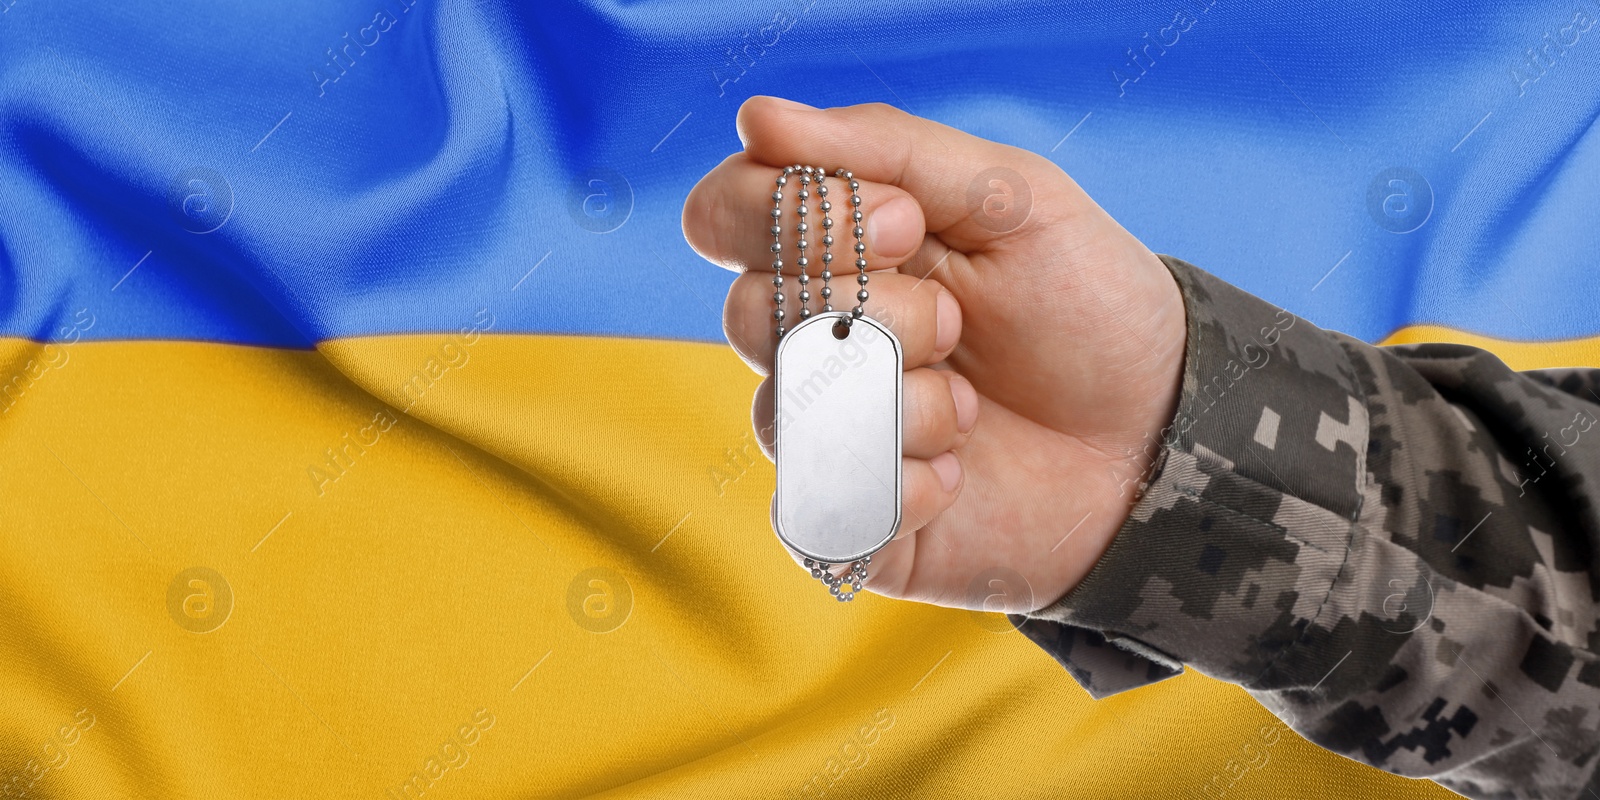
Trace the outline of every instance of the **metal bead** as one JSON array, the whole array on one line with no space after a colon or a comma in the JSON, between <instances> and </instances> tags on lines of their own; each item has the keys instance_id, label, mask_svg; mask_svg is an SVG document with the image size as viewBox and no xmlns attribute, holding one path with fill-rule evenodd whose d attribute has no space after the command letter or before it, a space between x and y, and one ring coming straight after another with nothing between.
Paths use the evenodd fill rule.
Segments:
<instances>
[{"instance_id":1,"label":"metal bead","mask_svg":"<svg viewBox=\"0 0 1600 800\"><path fill-rule=\"evenodd\" d=\"M825 197L827 193L827 187L822 183L820 177L817 189L817 195Z\"/></svg>"},{"instance_id":2,"label":"metal bead","mask_svg":"<svg viewBox=\"0 0 1600 800\"><path fill-rule=\"evenodd\" d=\"M809 226L807 222L802 221L797 224L797 231L803 233L809 230Z\"/></svg>"},{"instance_id":3,"label":"metal bead","mask_svg":"<svg viewBox=\"0 0 1600 800\"><path fill-rule=\"evenodd\" d=\"M803 167L803 171L808 177L814 173L814 168L808 165Z\"/></svg>"},{"instance_id":4,"label":"metal bead","mask_svg":"<svg viewBox=\"0 0 1600 800\"><path fill-rule=\"evenodd\" d=\"M811 572L813 578L820 578L824 571L813 565ZM808 558L808 562L810 561Z\"/></svg>"},{"instance_id":5,"label":"metal bead","mask_svg":"<svg viewBox=\"0 0 1600 800\"><path fill-rule=\"evenodd\" d=\"M773 298L774 302L779 304L783 303L785 299L785 295L780 291L773 294Z\"/></svg>"},{"instance_id":6,"label":"metal bead","mask_svg":"<svg viewBox=\"0 0 1600 800\"><path fill-rule=\"evenodd\" d=\"M803 565L808 569L809 569L815 566L816 562L812 559L808 557L803 560Z\"/></svg>"},{"instance_id":7,"label":"metal bead","mask_svg":"<svg viewBox=\"0 0 1600 800\"><path fill-rule=\"evenodd\" d=\"M827 299L831 297L831 288L826 286L821 289L821 298Z\"/></svg>"},{"instance_id":8,"label":"metal bead","mask_svg":"<svg viewBox=\"0 0 1600 800\"><path fill-rule=\"evenodd\" d=\"M786 166L782 169L785 175L791 174L796 168L790 166Z\"/></svg>"},{"instance_id":9,"label":"metal bead","mask_svg":"<svg viewBox=\"0 0 1600 800\"><path fill-rule=\"evenodd\" d=\"M800 312L801 319L807 319L812 315L812 311L808 308L802 308Z\"/></svg>"},{"instance_id":10,"label":"metal bead","mask_svg":"<svg viewBox=\"0 0 1600 800\"><path fill-rule=\"evenodd\" d=\"M826 312L830 312L834 310L831 304L824 303L822 311Z\"/></svg>"},{"instance_id":11,"label":"metal bead","mask_svg":"<svg viewBox=\"0 0 1600 800\"><path fill-rule=\"evenodd\" d=\"M803 188L798 192L798 198L801 200L805 200L809 198L812 194L807 190ZM802 183L809 183L806 181Z\"/></svg>"},{"instance_id":12,"label":"metal bead","mask_svg":"<svg viewBox=\"0 0 1600 800\"><path fill-rule=\"evenodd\" d=\"M830 593L838 598L842 601L845 599L840 593L839 587L836 585L830 585Z\"/></svg>"},{"instance_id":13,"label":"metal bead","mask_svg":"<svg viewBox=\"0 0 1600 800\"><path fill-rule=\"evenodd\" d=\"M830 246L835 242L830 232L824 235L824 244Z\"/></svg>"},{"instance_id":14,"label":"metal bead","mask_svg":"<svg viewBox=\"0 0 1600 800\"><path fill-rule=\"evenodd\" d=\"M855 251L858 253L863 253L866 248L863 242L857 242L854 246Z\"/></svg>"},{"instance_id":15,"label":"metal bead","mask_svg":"<svg viewBox=\"0 0 1600 800\"><path fill-rule=\"evenodd\" d=\"M862 227L856 226L853 231L854 235L858 238L862 237L864 234Z\"/></svg>"},{"instance_id":16,"label":"metal bead","mask_svg":"<svg viewBox=\"0 0 1600 800\"><path fill-rule=\"evenodd\" d=\"M784 282L784 279L782 275L775 275L773 279L773 284L778 287L782 286Z\"/></svg>"},{"instance_id":17,"label":"metal bead","mask_svg":"<svg viewBox=\"0 0 1600 800\"><path fill-rule=\"evenodd\" d=\"M832 205L831 201L824 200L820 205L820 207L823 212L827 212L832 210Z\"/></svg>"},{"instance_id":18,"label":"metal bead","mask_svg":"<svg viewBox=\"0 0 1600 800\"><path fill-rule=\"evenodd\" d=\"M776 184L780 187L787 185L787 179L784 175L780 175L776 180Z\"/></svg>"},{"instance_id":19,"label":"metal bead","mask_svg":"<svg viewBox=\"0 0 1600 800\"><path fill-rule=\"evenodd\" d=\"M859 305L852 309L852 317L857 318L863 316L863 308Z\"/></svg>"},{"instance_id":20,"label":"metal bead","mask_svg":"<svg viewBox=\"0 0 1600 800\"><path fill-rule=\"evenodd\" d=\"M779 324L776 329L776 337L781 338L785 332L785 328Z\"/></svg>"},{"instance_id":21,"label":"metal bead","mask_svg":"<svg viewBox=\"0 0 1600 800\"><path fill-rule=\"evenodd\" d=\"M805 302L809 301L811 296L809 291L803 290L799 294L799 298L801 302Z\"/></svg>"},{"instance_id":22,"label":"metal bead","mask_svg":"<svg viewBox=\"0 0 1600 800\"><path fill-rule=\"evenodd\" d=\"M780 191L774 191L771 196L775 202L780 202L783 198L783 193Z\"/></svg>"},{"instance_id":23,"label":"metal bead","mask_svg":"<svg viewBox=\"0 0 1600 800\"><path fill-rule=\"evenodd\" d=\"M778 270L782 268L784 264L781 258L775 258L772 264L773 269Z\"/></svg>"},{"instance_id":24,"label":"metal bead","mask_svg":"<svg viewBox=\"0 0 1600 800\"><path fill-rule=\"evenodd\" d=\"M770 233L775 237L777 237L781 235L782 230L781 226L777 225L773 225L770 229Z\"/></svg>"},{"instance_id":25,"label":"metal bead","mask_svg":"<svg viewBox=\"0 0 1600 800\"><path fill-rule=\"evenodd\" d=\"M809 243L803 238L798 241L798 245L799 249L803 250L807 248Z\"/></svg>"},{"instance_id":26,"label":"metal bead","mask_svg":"<svg viewBox=\"0 0 1600 800\"><path fill-rule=\"evenodd\" d=\"M853 179L853 172L849 171L843 171L842 176L847 179ZM857 188L852 180L852 189Z\"/></svg>"},{"instance_id":27,"label":"metal bead","mask_svg":"<svg viewBox=\"0 0 1600 800\"><path fill-rule=\"evenodd\" d=\"M799 282L803 285L808 284L811 278L805 273L801 273L798 277Z\"/></svg>"},{"instance_id":28,"label":"metal bead","mask_svg":"<svg viewBox=\"0 0 1600 800\"><path fill-rule=\"evenodd\" d=\"M864 273L857 276L858 283L864 286L868 283L869 277Z\"/></svg>"},{"instance_id":29,"label":"metal bead","mask_svg":"<svg viewBox=\"0 0 1600 800\"><path fill-rule=\"evenodd\" d=\"M869 555L864 557L861 561L862 564L869 565L872 563L872 556Z\"/></svg>"},{"instance_id":30,"label":"metal bead","mask_svg":"<svg viewBox=\"0 0 1600 800\"><path fill-rule=\"evenodd\" d=\"M861 204L861 197L853 195L851 201L852 206L859 207Z\"/></svg>"},{"instance_id":31,"label":"metal bead","mask_svg":"<svg viewBox=\"0 0 1600 800\"><path fill-rule=\"evenodd\" d=\"M858 592L862 590L862 583L858 581L851 583L852 591Z\"/></svg>"},{"instance_id":32,"label":"metal bead","mask_svg":"<svg viewBox=\"0 0 1600 800\"><path fill-rule=\"evenodd\" d=\"M867 261L863 258L858 258L855 263L858 268L865 269L867 266Z\"/></svg>"},{"instance_id":33,"label":"metal bead","mask_svg":"<svg viewBox=\"0 0 1600 800\"><path fill-rule=\"evenodd\" d=\"M833 225L833 221L828 218L824 218L823 223L823 228L831 228ZM775 236L780 232L775 229L774 234Z\"/></svg>"},{"instance_id":34,"label":"metal bead","mask_svg":"<svg viewBox=\"0 0 1600 800\"><path fill-rule=\"evenodd\" d=\"M833 259L831 252L825 252L823 258L824 264L830 263ZM827 244L831 244L825 236L824 242Z\"/></svg>"},{"instance_id":35,"label":"metal bead","mask_svg":"<svg viewBox=\"0 0 1600 800\"><path fill-rule=\"evenodd\" d=\"M780 308L774 310L774 319L781 321L785 318L785 311Z\"/></svg>"},{"instance_id":36,"label":"metal bead","mask_svg":"<svg viewBox=\"0 0 1600 800\"><path fill-rule=\"evenodd\" d=\"M852 213L852 217L854 221L859 222L862 220L862 213L858 210Z\"/></svg>"},{"instance_id":37,"label":"metal bead","mask_svg":"<svg viewBox=\"0 0 1600 800\"><path fill-rule=\"evenodd\" d=\"M802 217L807 216L808 212L808 209L806 205L800 205L797 210L798 214Z\"/></svg>"},{"instance_id":38,"label":"metal bead","mask_svg":"<svg viewBox=\"0 0 1600 800\"><path fill-rule=\"evenodd\" d=\"M852 179L849 181L849 185L852 192L855 192L859 190L859 183ZM847 173L845 178L851 178L851 174Z\"/></svg>"},{"instance_id":39,"label":"metal bead","mask_svg":"<svg viewBox=\"0 0 1600 800\"><path fill-rule=\"evenodd\" d=\"M863 289L857 293L857 299L863 303L869 298L869 293Z\"/></svg>"},{"instance_id":40,"label":"metal bead","mask_svg":"<svg viewBox=\"0 0 1600 800\"><path fill-rule=\"evenodd\" d=\"M773 253L780 253L782 249L781 243L774 242L770 248Z\"/></svg>"},{"instance_id":41,"label":"metal bead","mask_svg":"<svg viewBox=\"0 0 1600 800\"><path fill-rule=\"evenodd\" d=\"M777 218L781 217L782 212L780 208L773 208L771 211L771 215L773 218Z\"/></svg>"},{"instance_id":42,"label":"metal bead","mask_svg":"<svg viewBox=\"0 0 1600 800\"><path fill-rule=\"evenodd\" d=\"M803 268L809 265L809 258L803 255L797 258L797 265Z\"/></svg>"}]
</instances>

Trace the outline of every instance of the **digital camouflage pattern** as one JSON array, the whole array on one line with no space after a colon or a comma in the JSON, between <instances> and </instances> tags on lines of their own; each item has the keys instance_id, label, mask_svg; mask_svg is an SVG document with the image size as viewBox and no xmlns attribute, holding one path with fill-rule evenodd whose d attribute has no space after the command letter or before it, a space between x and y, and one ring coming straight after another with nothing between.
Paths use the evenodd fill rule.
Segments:
<instances>
[{"instance_id":1,"label":"digital camouflage pattern","mask_svg":"<svg viewBox=\"0 0 1600 800\"><path fill-rule=\"evenodd\" d=\"M1011 619L1097 698L1169 677L1187 665L1245 688L1312 742L1401 776L1428 777L1466 796L1482 798L1600 798L1600 637L1596 598L1600 596L1600 521L1595 504L1600 467L1600 370L1513 371L1488 352L1464 346L1431 344L1382 348L1317 328L1184 262L1163 257L1185 293L1189 335L1181 400L1173 424L1146 452L1129 455L1148 468L1145 492L1103 558L1081 585L1052 607Z\"/></svg>"}]
</instances>

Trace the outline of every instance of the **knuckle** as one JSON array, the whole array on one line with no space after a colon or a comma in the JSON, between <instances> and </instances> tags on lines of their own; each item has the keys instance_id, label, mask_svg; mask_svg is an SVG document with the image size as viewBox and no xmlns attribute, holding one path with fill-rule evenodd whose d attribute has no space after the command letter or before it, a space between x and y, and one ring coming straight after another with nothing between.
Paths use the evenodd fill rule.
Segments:
<instances>
[{"instance_id":1,"label":"knuckle","mask_svg":"<svg viewBox=\"0 0 1600 800\"><path fill-rule=\"evenodd\" d=\"M944 442L948 437L949 430L953 429L953 409L948 407L952 404L947 399L949 391L946 379L937 375L925 375L918 378L914 407L908 417L908 422L913 429L917 441L936 445Z\"/></svg>"},{"instance_id":2,"label":"knuckle","mask_svg":"<svg viewBox=\"0 0 1600 800\"><path fill-rule=\"evenodd\" d=\"M856 106L865 114L881 119L898 118L907 115L904 111L886 102L880 101L872 101Z\"/></svg>"},{"instance_id":3,"label":"knuckle","mask_svg":"<svg viewBox=\"0 0 1600 800\"><path fill-rule=\"evenodd\" d=\"M729 237L737 237L741 226L735 222L743 217L733 205L728 193L724 191L712 191L705 203L705 217L702 223L706 230L702 233L709 238L710 260L727 267L742 267L742 258L737 247L732 244Z\"/></svg>"}]
</instances>

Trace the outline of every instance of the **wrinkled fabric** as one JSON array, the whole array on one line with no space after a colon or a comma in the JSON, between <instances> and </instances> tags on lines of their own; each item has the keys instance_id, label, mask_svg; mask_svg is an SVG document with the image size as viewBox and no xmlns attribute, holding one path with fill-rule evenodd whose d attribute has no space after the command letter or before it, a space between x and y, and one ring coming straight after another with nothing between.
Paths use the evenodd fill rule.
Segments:
<instances>
[{"instance_id":1,"label":"wrinkled fabric","mask_svg":"<svg viewBox=\"0 0 1600 800\"><path fill-rule=\"evenodd\" d=\"M1320 324L1373 342L1408 324L1431 323L1512 339L1567 339L1599 334L1600 288L1586 267L1600 242L1592 211L1599 192L1600 2L1579 0L1528 3L1362 2L1302 6L1187 0L1166 3L930 2L861 6L817 0L649 2L462 3L451 0L283 0L271 3L64 3L0 0L0 336L52 339L85 307L100 319L89 338L203 340L305 348L338 336L458 330L484 305L495 304L500 331L723 341L718 310L732 274L706 266L685 244L679 226L682 200L698 178L741 146L732 121L742 99L771 93L822 106L878 101L1050 157L1149 247L1211 266L1225 279ZM994 192L975 181L974 204Z\"/></svg>"},{"instance_id":2,"label":"wrinkled fabric","mask_svg":"<svg viewBox=\"0 0 1600 800\"><path fill-rule=\"evenodd\" d=\"M1181 663L1244 687L1314 743L1410 778L1426 776L1470 797L1568 798L1600 787L1593 774L1600 747L1600 560L1600 516L1594 502L1600 471L1600 368L1514 372L1488 351L1439 343L1378 348L1311 325L1178 259L1166 258L1185 295L1189 334L1181 400L1172 423L1144 454L1151 471L1145 491L1105 555L1082 584L1050 608L1012 619L1098 697L1170 677ZM1126 640L1113 660L1082 642Z\"/></svg>"}]
</instances>

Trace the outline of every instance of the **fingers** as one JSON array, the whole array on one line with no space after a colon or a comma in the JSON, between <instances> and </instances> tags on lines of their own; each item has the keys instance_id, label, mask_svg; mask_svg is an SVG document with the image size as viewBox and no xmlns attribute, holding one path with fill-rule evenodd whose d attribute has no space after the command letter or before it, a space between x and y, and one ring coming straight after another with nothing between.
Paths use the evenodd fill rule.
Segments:
<instances>
[{"instance_id":1,"label":"fingers","mask_svg":"<svg viewBox=\"0 0 1600 800\"><path fill-rule=\"evenodd\" d=\"M781 191L775 182L782 168L760 163L738 152L713 169L692 189L684 205L682 224L686 240L703 258L731 269L770 273L775 256L771 249L773 239L770 229L775 224L781 228L782 258L786 274L796 274L800 192L804 187L809 193L807 222L809 229L807 254L812 275L822 271L823 233L833 233L834 272L841 274L856 272L851 197L848 181L831 177L805 188L798 175L790 175ZM925 233L921 209L904 190L889 185L858 180L864 229L863 234L869 270L892 268L915 253ZM781 217L774 221L772 192L782 191ZM831 228L824 228L822 202L831 202Z\"/></svg>"},{"instance_id":2,"label":"fingers","mask_svg":"<svg viewBox=\"0 0 1600 800\"><path fill-rule=\"evenodd\" d=\"M905 368L911 369L944 360L959 341L962 324L961 308L954 296L937 282L891 272L878 272L869 278L868 314L886 325L901 343ZM744 273L732 282L724 310L723 327L729 341L744 360L759 374L771 373L776 344L774 313L774 287L770 277L759 273ZM845 310L854 305L857 284L853 277L833 279L836 309ZM820 281L812 280L812 310L821 309ZM795 297L785 299L790 319L799 319ZM785 282L784 295L797 293L797 283Z\"/></svg>"},{"instance_id":3,"label":"fingers","mask_svg":"<svg viewBox=\"0 0 1600 800\"><path fill-rule=\"evenodd\" d=\"M902 519L898 539L921 529L954 503L964 481L965 473L956 451L949 451L928 460L910 458L904 459L902 467Z\"/></svg>"},{"instance_id":4,"label":"fingers","mask_svg":"<svg viewBox=\"0 0 1600 800\"><path fill-rule=\"evenodd\" d=\"M1098 209L1054 163L1032 152L986 140L880 103L825 109L819 109L774 97L756 96L742 104L736 121L748 157L764 164L811 163L831 169L840 166L853 171L857 178L898 186L918 201L925 216L927 229L939 234L959 250L969 251L1001 238L1024 225L1034 207L1065 213ZM1040 193L1050 193L1050 202L1040 202Z\"/></svg>"},{"instance_id":5,"label":"fingers","mask_svg":"<svg viewBox=\"0 0 1600 800\"><path fill-rule=\"evenodd\" d=\"M931 458L957 447L964 442L976 422L978 405L977 395L969 381L952 371L923 368L905 373L903 383L902 449L904 455L920 458Z\"/></svg>"},{"instance_id":6,"label":"fingers","mask_svg":"<svg viewBox=\"0 0 1600 800\"><path fill-rule=\"evenodd\" d=\"M903 377L902 404L902 454L907 457L927 459L961 446L969 437L977 422L979 402L978 395L969 381L953 371L922 368L906 372ZM773 458L773 380L769 377L757 387L752 406L752 421L758 443L769 458Z\"/></svg>"}]
</instances>

